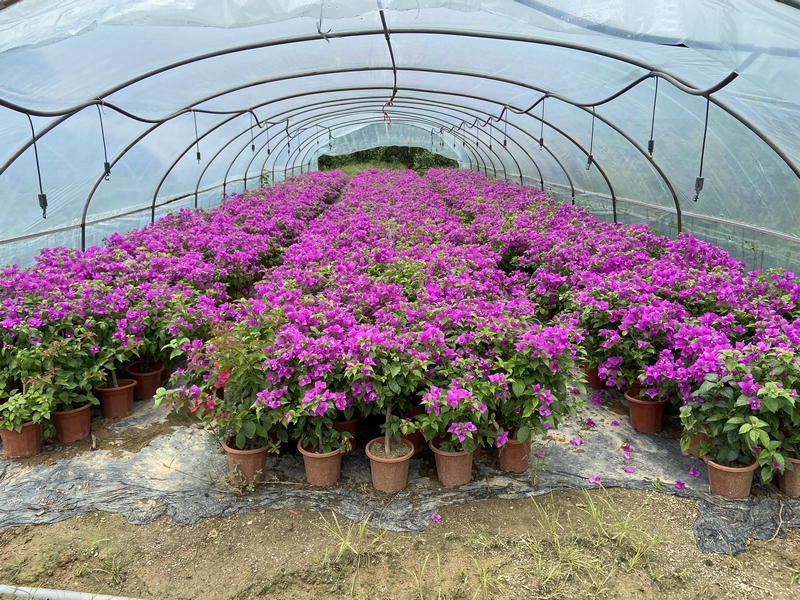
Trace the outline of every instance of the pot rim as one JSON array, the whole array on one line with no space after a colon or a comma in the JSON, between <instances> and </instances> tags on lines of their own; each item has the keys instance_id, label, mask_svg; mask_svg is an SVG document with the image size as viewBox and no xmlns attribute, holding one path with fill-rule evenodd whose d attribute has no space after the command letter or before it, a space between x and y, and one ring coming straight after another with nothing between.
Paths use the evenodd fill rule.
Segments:
<instances>
[{"instance_id":1,"label":"pot rim","mask_svg":"<svg viewBox=\"0 0 800 600\"><path fill-rule=\"evenodd\" d=\"M327 458L333 456L337 454L342 454L341 449L336 449L330 452L326 453L321 453L313 452L309 451L302 447L302 439L299 439L297 445L298 450L303 456L307 456L313 458Z\"/></svg>"},{"instance_id":2,"label":"pot rim","mask_svg":"<svg viewBox=\"0 0 800 600\"><path fill-rule=\"evenodd\" d=\"M248 450L241 450L232 447L228 445L228 440L222 441L222 445L226 452L237 455L250 455L269 451L267 446L260 448Z\"/></svg>"},{"instance_id":3,"label":"pot rim","mask_svg":"<svg viewBox=\"0 0 800 600\"><path fill-rule=\"evenodd\" d=\"M754 459L752 463L748 466L740 467L731 467L714 462L710 459L706 458L706 463L721 471L730 472L739 472L754 471L759 465L758 459Z\"/></svg>"},{"instance_id":4,"label":"pot rim","mask_svg":"<svg viewBox=\"0 0 800 600\"><path fill-rule=\"evenodd\" d=\"M624 395L625 399L636 404L651 405L665 404L670 401L669 396L660 396L659 398L651 400L649 399L643 399L635 397L629 395L629 390L625 390Z\"/></svg>"},{"instance_id":5,"label":"pot rim","mask_svg":"<svg viewBox=\"0 0 800 600\"><path fill-rule=\"evenodd\" d=\"M370 459L381 463L390 464L400 463L409 460L413 456L415 449L413 443L403 438L399 441L404 444L409 450L406 454L400 457L390 458L381 457L374 454L371 451L372 446L376 443L385 441L385 437L379 437L373 439L368 442L365 448L365 452ZM398 441L392 440L396 443Z\"/></svg>"},{"instance_id":6,"label":"pot rim","mask_svg":"<svg viewBox=\"0 0 800 600\"><path fill-rule=\"evenodd\" d=\"M444 455L447 456L472 455L472 451L468 453L465 451L448 452L434 446L433 440L428 442L429 448L436 454Z\"/></svg>"},{"instance_id":7,"label":"pot rim","mask_svg":"<svg viewBox=\"0 0 800 600\"><path fill-rule=\"evenodd\" d=\"M136 386L137 382L133 379L121 378L116 379L120 387L113 387L113 381L109 381L100 386L96 386L93 388L101 391L120 390L132 388ZM124 386L122 382L127 382Z\"/></svg>"}]
</instances>

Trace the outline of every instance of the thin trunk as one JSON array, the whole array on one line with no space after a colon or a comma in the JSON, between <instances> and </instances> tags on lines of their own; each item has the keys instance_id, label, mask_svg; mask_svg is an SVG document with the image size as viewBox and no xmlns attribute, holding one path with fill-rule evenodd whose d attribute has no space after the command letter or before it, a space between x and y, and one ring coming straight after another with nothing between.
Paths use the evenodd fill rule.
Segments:
<instances>
[{"instance_id":1,"label":"thin trunk","mask_svg":"<svg viewBox=\"0 0 800 600\"><path fill-rule=\"evenodd\" d=\"M119 385L117 377L116 370L115 369L111 369L111 373L112 377L113 387L117 388Z\"/></svg>"},{"instance_id":2,"label":"thin trunk","mask_svg":"<svg viewBox=\"0 0 800 600\"><path fill-rule=\"evenodd\" d=\"M391 439L389 425L391 417L391 407L392 406L388 405L386 411L386 419L385 440L384 447L385 457L388 458L390 457L390 441Z\"/></svg>"},{"instance_id":3,"label":"thin trunk","mask_svg":"<svg viewBox=\"0 0 800 600\"><path fill-rule=\"evenodd\" d=\"M150 361L151 363L149 356L145 356L144 361L143 372L146 373L150 372Z\"/></svg>"},{"instance_id":4,"label":"thin trunk","mask_svg":"<svg viewBox=\"0 0 800 600\"><path fill-rule=\"evenodd\" d=\"M323 438L321 430L318 436L318 453L322 453L323 451Z\"/></svg>"}]
</instances>

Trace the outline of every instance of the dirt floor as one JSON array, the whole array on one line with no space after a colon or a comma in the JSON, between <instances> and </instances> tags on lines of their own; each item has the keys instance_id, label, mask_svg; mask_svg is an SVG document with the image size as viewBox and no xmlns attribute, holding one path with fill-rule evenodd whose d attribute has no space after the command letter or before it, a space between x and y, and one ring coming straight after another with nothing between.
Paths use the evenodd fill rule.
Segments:
<instances>
[{"instance_id":1,"label":"dirt floor","mask_svg":"<svg viewBox=\"0 0 800 600\"><path fill-rule=\"evenodd\" d=\"M334 598L405 599L546 598L695 599L794 599L800 597L800 529L789 529L788 538L749 542L746 552L735 557L702 553L696 548L692 527L697 513L694 500L661 493L619 489L557 492L536 498L510 501L491 500L442 509L425 532L400 534L371 529L328 513L258 510L233 517L206 519L189 526L176 526L166 517L146 525L131 525L120 515L95 512L53 524L0 529L0 584L81 591L149 599L211 599L284 598L292 600ZM171 413L164 422L114 432L114 424L98 420L93 423L94 438L62 447L52 442L29 464L45 464L92 449L138 452L154 438L188 422L186 418Z\"/></svg>"},{"instance_id":2,"label":"dirt floor","mask_svg":"<svg viewBox=\"0 0 800 600\"><path fill-rule=\"evenodd\" d=\"M10 528L0 531L0 583L62 589L153 599L340 598L410 599L537 598L609 598L740 599L800 597L800 530L790 530L787 539L750 542L746 552L736 557L699 553L692 534L695 502L655 492L600 490L558 492L535 500L489 501L442 509L440 520L421 533L399 534L372 530L328 514L262 510L230 518L207 519L182 528L165 519L141 526L130 525L119 515L93 513L50 525Z\"/></svg>"}]
</instances>

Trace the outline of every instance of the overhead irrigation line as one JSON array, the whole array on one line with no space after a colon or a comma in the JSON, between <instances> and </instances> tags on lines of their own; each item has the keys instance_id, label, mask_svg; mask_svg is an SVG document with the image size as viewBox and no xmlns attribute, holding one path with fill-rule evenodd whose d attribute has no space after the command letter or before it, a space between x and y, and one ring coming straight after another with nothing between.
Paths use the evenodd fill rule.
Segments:
<instances>
[{"instance_id":1,"label":"overhead irrigation line","mask_svg":"<svg viewBox=\"0 0 800 600\"><path fill-rule=\"evenodd\" d=\"M588 53L626 63L650 71L650 75L666 79L683 92L694 95L710 94L725 86L737 77L737 73L731 73L716 86L705 90L699 90L677 77L656 68L641 60L610 51L561 40L553 40L529 36L457 30L418 28L394 29L394 34L435 35L444 35L469 37L544 45L568 49ZM129 86L156 75L201 61L235 53L272 47L287 44L318 40L321 30L315 36L298 36L243 45L219 50L180 60L146 72L118 84L104 91L100 96L104 98ZM771 138L743 116L714 97L712 102L737 120L755 134L775 152L800 179L800 168ZM37 139L61 122L94 102L88 102L60 111L33 111L0 99L0 106L35 116L61 117L41 130L37 135ZM334 37L345 38L374 35L384 33L382 30L341 31ZM26 144L8 160L0 169L0 174L30 146ZM755 59L752 54L748 60ZM578 104L571 100L570 104Z\"/></svg>"}]
</instances>

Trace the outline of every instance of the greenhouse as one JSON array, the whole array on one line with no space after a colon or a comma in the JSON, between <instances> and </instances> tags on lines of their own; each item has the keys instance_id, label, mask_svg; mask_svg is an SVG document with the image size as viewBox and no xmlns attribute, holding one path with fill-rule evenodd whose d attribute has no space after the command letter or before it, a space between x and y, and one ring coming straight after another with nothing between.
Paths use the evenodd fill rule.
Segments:
<instances>
[{"instance_id":1,"label":"greenhouse","mask_svg":"<svg viewBox=\"0 0 800 600\"><path fill-rule=\"evenodd\" d=\"M0 353L0 597L328 598L560 598L717 597L733 587L744 597L794 598L800 587L800 282L800 4L794 0L597 1L581 0L133 0L0 0ZM363 163L366 157L403 157L405 164Z\"/></svg>"}]
</instances>

